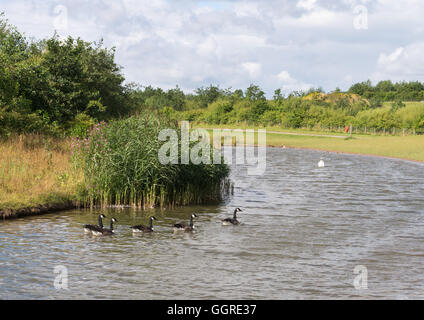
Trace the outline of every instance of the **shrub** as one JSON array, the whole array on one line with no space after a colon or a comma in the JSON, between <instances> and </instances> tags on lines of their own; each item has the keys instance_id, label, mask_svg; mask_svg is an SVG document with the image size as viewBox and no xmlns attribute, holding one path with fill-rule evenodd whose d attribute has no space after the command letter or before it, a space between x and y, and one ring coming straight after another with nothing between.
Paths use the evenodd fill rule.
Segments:
<instances>
[{"instance_id":1,"label":"shrub","mask_svg":"<svg viewBox=\"0 0 424 320\"><path fill-rule=\"evenodd\" d=\"M90 117L90 116L83 113L79 114L78 114L72 122L69 131L70 136L82 138L84 138L87 136L89 129L93 127L95 123L94 119Z\"/></svg>"}]
</instances>

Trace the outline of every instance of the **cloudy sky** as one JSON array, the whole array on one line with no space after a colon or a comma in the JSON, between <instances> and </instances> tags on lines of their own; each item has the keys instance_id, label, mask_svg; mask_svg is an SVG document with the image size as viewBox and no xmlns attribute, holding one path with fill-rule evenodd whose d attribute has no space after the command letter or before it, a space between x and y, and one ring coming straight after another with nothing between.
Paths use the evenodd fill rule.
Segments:
<instances>
[{"instance_id":1,"label":"cloudy sky","mask_svg":"<svg viewBox=\"0 0 424 320\"><path fill-rule=\"evenodd\" d=\"M245 0L70 0L0 0L0 12L4 11L7 18L29 37L40 38L52 36L56 29L61 36L71 35L91 42L103 38L106 46L117 48L117 62L121 65L128 81L134 81L141 84L170 88L177 84L186 91L211 84L219 84L221 88L245 88L251 83L259 84L270 97L276 88L282 88L284 92L321 86L327 91L340 87L345 90L353 83L370 79L374 82L383 79L424 81L424 0L265 0L259 1Z\"/></svg>"}]
</instances>

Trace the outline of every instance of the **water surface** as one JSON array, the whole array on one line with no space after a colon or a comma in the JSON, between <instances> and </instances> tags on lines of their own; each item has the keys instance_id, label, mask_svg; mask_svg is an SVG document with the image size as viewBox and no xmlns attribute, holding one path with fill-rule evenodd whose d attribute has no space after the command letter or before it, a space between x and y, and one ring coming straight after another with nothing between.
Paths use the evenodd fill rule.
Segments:
<instances>
[{"instance_id":1,"label":"water surface","mask_svg":"<svg viewBox=\"0 0 424 320\"><path fill-rule=\"evenodd\" d=\"M96 223L99 210L79 210L9 221L0 222L0 299L7 299L209 299L319 299L328 298L343 299L401 299L424 298L424 165L405 161L300 150L269 148L267 152L267 168L264 176L247 176L245 166L233 166L232 177L235 184L234 196L225 203L213 206L200 206L163 210L103 209L108 218L113 216L118 219L117 234L111 237L96 237L84 235L82 228L83 223ZM199 213L194 234L173 234L171 224L188 219L192 212ZM149 215L155 215L159 220L154 234L133 236L129 226L140 223L147 224ZM53 285L56 275L53 271L60 264L68 269L68 290L56 290ZM368 272L368 289L356 290L353 284L355 278L354 267L364 265ZM219 220L229 216L236 206L244 210L239 215L242 225L222 227ZM326 163L326 168L318 168L317 163L322 155Z\"/></svg>"}]
</instances>

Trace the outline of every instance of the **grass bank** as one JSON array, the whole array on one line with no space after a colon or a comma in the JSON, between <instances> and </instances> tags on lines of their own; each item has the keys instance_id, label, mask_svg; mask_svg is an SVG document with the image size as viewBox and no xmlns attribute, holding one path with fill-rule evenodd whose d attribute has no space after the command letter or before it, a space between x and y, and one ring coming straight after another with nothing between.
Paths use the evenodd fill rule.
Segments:
<instances>
[{"instance_id":1,"label":"grass bank","mask_svg":"<svg viewBox=\"0 0 424 320\"><path fill-rule=\"evenodd\" d=\"M0 141L0 209L20 209L30 207L37 211L37 207L42 211L54 204L69 203L77 200L77 189L79 184L82 180L82 173L71 165L70 159L71 155L70 144L70 140L66 139L58 139L48 138L37 135L28 135L12 137L6 140Z\"/></svg>"},{"instance_id":2,"label":"grass bank","mask_svg":"<svg viewBox=\"0 0 424 320\"><path fill-rule=\"evenodd\" d=\"M158 139L160 130L171 125L152 115L147 115L95 125L87 139L54 139L36 135L19 136L0 141L0 217L15 217L69 208L72 203L80 203L87 206L128 205L140 207L153 206L174 206L219 201L222 195L229 192L231 185L227 178L229 171L228 165L202 164L189 163L182 165L179 139L174 143L169 142L168 146L175 145L176 155L170 150L165 149L163 156L175 156L178 161L162 164L159 159L159 151L163 143ZM175 133L180 131L175 127Z\"/></svg>"},{"instance_id":3,"label":"grass bank","mask_svg":"<svg viewBox=\"0 0 424 320\"><path fill-rule=\"evenodd\" d=\"M281 146L301 148L306 148L329 151L367 155L371 155L405 159L417 161L424 161L424 136L408 136L404 137L394 136L357 136L353 135L351 139L341 139L326 137L299 136L276 134L271 133L267 135L267 144L271 146Z\"/></svg>"},{"instance_id":4,"label":"grass bank","mask_svg":"<svg viewBox=\"0 0 424 320\"><path fill-rule=\"evenodd\" d=\"M303 148L327 151L357 154L390 157L424 162L424 135L406 136L400 136L358 135L354 134L350 138L347 134L345 138L335 138L330 136L331 134L327 132L296 130L286 130L280 133L267 133L267 145L276 147ZM266 131L282 131L282 129L269 127ZM193 127L205 128L205 125L198 124ZM218 126L215 128L230 128L230 126ZM303 135L303 133L316 134L316 136ZM337 133L333 135L341 136L343 134ZM285 131L292 134L284 134ZM242 127L243 130L248 127Z\"/></svg>"}]
</instances>

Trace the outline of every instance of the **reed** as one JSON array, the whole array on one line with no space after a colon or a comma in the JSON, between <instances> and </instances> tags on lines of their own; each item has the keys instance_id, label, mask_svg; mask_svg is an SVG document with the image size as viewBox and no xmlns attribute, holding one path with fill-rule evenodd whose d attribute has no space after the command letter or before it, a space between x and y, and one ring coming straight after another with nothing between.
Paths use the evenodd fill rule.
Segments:
<instances>
[{"instance_id":1,"label":"reed","mask_svg":"<svg viewBox=\"0 0 424 320\"><path fill-rule=\"evenodd\" d=\"M163 129L178 129L175 123L151 114L145 114L121 120L116 120L109 123L100 123L94 126L87 139L82 140L74 139L73 144L75 149L74 158L75 162L84 172L84 198L86 203L91 206L98 205L104 206L113 205L130 205L135 207L184 205L218 201L229 191L230 185L227 179L229 171L228 165L200 164L196 165L192 163L186 165L178 164L161 164L158 155L159 150L163 143L158 140L159 132ZM181 159L181 152L179 147L179 159Z\"/></svg>"}]
</instances>

